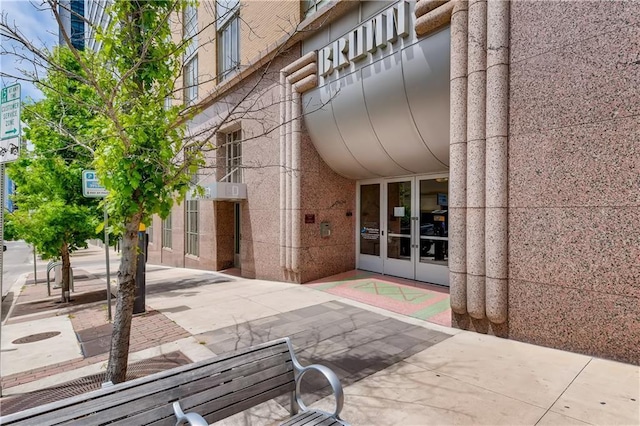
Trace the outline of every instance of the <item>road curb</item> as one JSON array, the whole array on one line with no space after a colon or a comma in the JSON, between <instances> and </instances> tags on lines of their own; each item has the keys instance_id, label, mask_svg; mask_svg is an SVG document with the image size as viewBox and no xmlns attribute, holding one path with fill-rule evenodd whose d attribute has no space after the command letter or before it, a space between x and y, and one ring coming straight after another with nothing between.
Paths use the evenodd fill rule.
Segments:
<instances>
[{"instance_id":1,"label":"road curb","mask_svg":"<svg viewBox=\"0 0 640 426\"><path fill-rule=\"evenodd\" d=\"M25 285L27 277L30 273L28 272L21 275L14 283L5 296L2 297L2 301L0 303L3 303L5 299L10 293L13 294L13 299L11 300L11 304L4 319L0 324L4 326L6 322L10 317L18 298L19 291L17 295L14 290L17 288L21 289L23 285Z\"/></svg>"}]
</instances>

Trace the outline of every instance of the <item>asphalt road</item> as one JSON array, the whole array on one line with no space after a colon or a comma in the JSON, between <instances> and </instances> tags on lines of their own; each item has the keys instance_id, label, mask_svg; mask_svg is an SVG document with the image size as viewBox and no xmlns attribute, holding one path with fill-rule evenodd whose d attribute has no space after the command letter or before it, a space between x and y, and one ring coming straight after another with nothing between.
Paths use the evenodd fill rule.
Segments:
<instances>
[{"instance_id":1,"label":"asphalt road","mask_svg":"<svg viewBox=\"0 0 640 426\"><path fill-rule=\"evenodd\" d=\"M3 264L2 297L5 297L13 285L22 274L33 271L33 254L30 246L23 241L4 241L8 249L3 254Z\"/></svg>"}]
</instances>

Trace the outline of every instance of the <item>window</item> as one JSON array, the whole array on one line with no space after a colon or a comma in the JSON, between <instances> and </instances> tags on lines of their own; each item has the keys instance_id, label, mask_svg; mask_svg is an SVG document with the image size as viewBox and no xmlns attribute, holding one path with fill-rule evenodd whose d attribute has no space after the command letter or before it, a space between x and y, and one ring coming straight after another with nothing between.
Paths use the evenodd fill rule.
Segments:
<instances>
[{"instance_id":1,"label":"window","mask_svg":"<svg viewBox=\"0 0 640 426\"><path fill-rule=\"evenodd\" d=\"M170 212L166 219L162 220L162 248L172 248L172 215Z\"/></svg>"},{"instance_id":2,"label":"window","mask_svg":"<svg viewBox=\"0 0 640 426\"><path fill-rule=\"evenodd\" d=\"M199 256L198 213L198 200L186 200L186 253L195 256Z\"/></svg>"},{"instance_id":3,"label":"window","mask_svg":"<svg viewBox=\"0 0 640 426\"><path fill-rule=\"evenodd\" d=\"M313 14L328 2L328 0L303 0L302 4L303 10L303 16L307 17Z\"/></svg>"},{"instance_id":4,"label":"window","mask_svg":"<svg viewBox=\"0 0 640 426\"><path fill-rule=\"evenodd\" d=\"M197 9L195 5L191 4L185 8L183 15L183 40L188 43L184 58L189 58L195 54L198 47L198 30Z\"/></svg>"},{"instance_id":5,"label":"window","mask_svg":"<svg viewBox=\"0 0 640 426\"><path fill-rule=\"evenodd\" d=\"M239 13L239 1L235 0L218 0L216 8L217 12L218 42L218 53L219 81L223 80L238 68L240 64L239 55L239 26L240 22Z\"/></svg>"},{"instance_id":6,"label":"window","mask_svg":"<svg viewBox=\"0 0 640 426\"><path fill-rule=\"evenodd\" d=\"M189 163L189 170L194 170L191 174L190 182L192 186L197 186L200 182L200 176L198 165L202 154L198 151L198 146L191 146L184 149L184 161Z\"/></svg>"},{"instance_id":7,"label":"window","mask_svg":"<svg viewBox=\"0 0 640 426\"><path fill-rule=\"evenodd\" d=\"M149 243L153 243L153 218L151 218L150 221L150 223L146 230L148 237L148 241Z\"/></svg>"},{"instance_id":8,"label":"window","mask_svg":"<svg viewBox=\"0 0 640 426\"><path fill-rule=\"evenodd\" d=\"M197 9L195 5L189 5L184 9L183 20L183 39L188 43L185 55L183 74L184 100L185 105L190 106L196 103L198 96L198 59L197 55L198 39Z\"/></svg>"},{"instance_id":9,"label":"window","mask_svg":"<svg viewBox=\"0 0 640 426\"><path fill-rule=\"evenodd\" d=\"M165 111L171 109L172 105L172 100L170 96L166 96L164 100L164 107Z\"/></svg>"},{"instance_id":10,"label":"window","mask_svg":"<svg viewBox=\"0 0 640 426\"><path fill-rule=\"evenodd\" d=\"M241 130L237 130L226 134L225 147L226 169L225 182L240 183L243 181L242 176L242 171L241 167L242 163L241 134Z\"/></svg>"},{"instance_id":11,"label":"window","mask_svg":"<svg viewBox=\"0 0 640 426\"><path fill-rule=\"evenodd\" d=\"M184 95L185 105L190 106L196 103L198 96L198 60L197 55L194 55L185 65L183 73L184 79Z\"/></svg>"},{"instance_id":12,"label":"window","mask_svg":"<svg viewBox=\"0 0 640 426\"><path fill-rule=\"evenodd\" d=\"M84 11L85 13L84 5L85 7L84 0L71 0L70 5L70 32L69 36L73 46L77 49L84 50L85 42Z\"/></svg>"}]
</instances>

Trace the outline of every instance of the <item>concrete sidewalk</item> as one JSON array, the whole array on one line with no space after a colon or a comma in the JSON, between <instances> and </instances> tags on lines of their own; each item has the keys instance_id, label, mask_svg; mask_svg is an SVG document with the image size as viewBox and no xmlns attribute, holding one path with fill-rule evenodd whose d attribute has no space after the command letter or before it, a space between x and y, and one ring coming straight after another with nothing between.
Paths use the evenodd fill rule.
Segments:
<instances>
[{"instance_id":1,"label":"concrete sidewalk","mask_svg":"<svg viewBox=\"0 0 640 426\"><path fill-rule=\"evenodd\" d=\"M498 424L520 425L569 424L640 425L640 371L639 367L453 329L381 309L306 286L258 280L248 280L217 273L147 265L147 314L134 317L130 363L140 363L178 352L185 360L196 361L230 350L289 335L303 363L320 362L335 370L345 387L343 418L355 425ZM76 282L77 299L90 301L72 306L52 308L49 297L37 298L38 289L25 286L11 309L23 315L10 316L2 328L2 362L3 406L51 386L56 386L104 371L110 326L106 320L106 304L91 298L104 283L103 268L78 261L87 279ZM225 424L271 424L286 416L284 401L276 400L227 420ZM332 400L321 386L311 387L310 399L317 406L331 406ZM56 334L43 340L24 343L11 343L39 333ZM99 252L90 250L78 257L87 259ZM30 313L34 306L46 308Z\"/></svg>"}]
</instances>

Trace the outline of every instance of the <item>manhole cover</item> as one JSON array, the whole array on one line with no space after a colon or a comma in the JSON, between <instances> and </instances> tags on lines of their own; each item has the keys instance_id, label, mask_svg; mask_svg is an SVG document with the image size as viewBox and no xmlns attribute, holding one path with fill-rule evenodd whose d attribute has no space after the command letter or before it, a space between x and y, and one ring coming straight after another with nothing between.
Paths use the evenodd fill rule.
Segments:
<instances>
[{"instance_id":1,"label":"manhole cover","mask_svg":"<svg viewBox=\"0 0 640 426\"><path fill-rule=\"evenodd\" d=\"M56 336L60 334L59 330L54 332L47 332L34 334L14 340L12 343L15 344L23 344L35 342L51 338Z\"/></svg>"}]
</instances>

